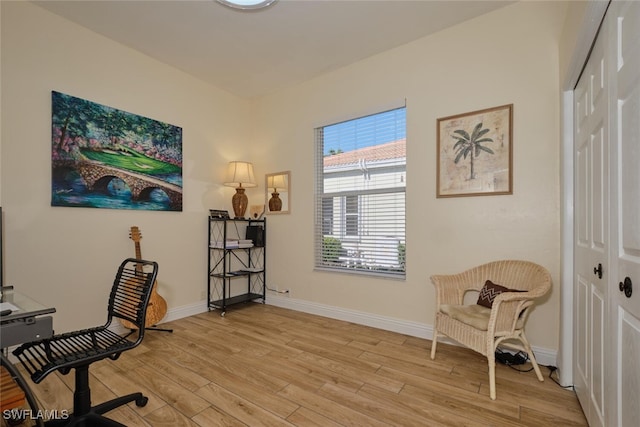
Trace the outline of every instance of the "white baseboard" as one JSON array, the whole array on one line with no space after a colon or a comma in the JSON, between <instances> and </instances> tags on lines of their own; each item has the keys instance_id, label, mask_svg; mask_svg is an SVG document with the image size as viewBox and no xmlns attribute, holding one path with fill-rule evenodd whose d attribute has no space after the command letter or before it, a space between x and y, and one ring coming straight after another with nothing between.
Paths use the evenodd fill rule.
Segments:
<instances>
[{"instance_id":1,"label":"white baseboard","mask_svg":"<svg viewBox=\"0 0 640 427\"><path fill-rule=\"evenodd\" d=\"M399 319L363 312L301 300L279 295L273 295L269 294L266 300L267 304L302 312L350 322L420 338L431 340L433 336L433 326L427 324ZM201 301L196 303L171 309L160 324L170 321L202 313L208 311L206 301ZM538 364L549 366L556 366L557 351L549 349L533 346ZM448 343L457 344L453 341L443 340ZM125 329L120 325L123 332Z\"/></svg>"},{"instance_id":2,"label":"white baseboard","mask_svg":"<svg viewBox=\"0 0 640 427\"><path fill-rule=\"evenodd\" d=\"M169 309L164 318L156 325L160 327L163 323L199 314L207 311L207 304L205 300L199 302L175 308ZM108 328L118 334L122 334L128 330L119 322L115 322Z\"/></svg>"},{"instance_id":3,"label":"white baseboard","mask_svg":"<svg viewBox=\"0 0 640 427\"><path fill-rule=\"evenodd\" d=\"M205 312L208 310L206 300L202 300L202 301L192 304L175 308L168 310L167 314L161 323L176 320Z\"/></svg>"},{"instance_id":4,"label":"white baseboard","mask_svg":"<svg viewBox=\"0 0 640 427\"><path fill-rule=\"evenodd\" d=\"M269 295L266 302L267 304L335 319L347 321L354 323L400 333L407 335L431 340L433 337L433 326L426 324L388 317L311 302L278 295ZM556 366L556 361L557 351L540 347L532 346L534 352L539 365ZM456 344L453 340L442 340L451 344Z\"/></svg>"}]
</instances>

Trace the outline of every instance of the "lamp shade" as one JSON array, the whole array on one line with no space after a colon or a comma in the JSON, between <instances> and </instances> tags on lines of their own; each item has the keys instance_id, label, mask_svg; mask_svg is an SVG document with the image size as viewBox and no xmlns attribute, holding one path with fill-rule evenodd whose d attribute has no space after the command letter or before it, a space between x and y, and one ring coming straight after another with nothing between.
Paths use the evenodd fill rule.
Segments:
<instances>
[{"instance_id":1,"label":"lamp shade","mask_svg":"<svg viewBox=\"0 0 640 427\"><path fill-rule=\"evenodd\" d=\"M229 162L224 185L237 188L242 187L246 188L251 187L256 187L257 185L255 181L253 167L252 163L239 161Z\"/></svg>"},{"instance_id":2,"label":"lamp shade","mask_svg":"<svg viewBox=\"0 0 640 427\"><path fill-rule=\"evenodd\" d=\"M269 176L267 179L267 187L271 189L275 189L286 190L288 187L287 176L283 174L281 175L277 175Z\"/></svg>"}]
</instances>

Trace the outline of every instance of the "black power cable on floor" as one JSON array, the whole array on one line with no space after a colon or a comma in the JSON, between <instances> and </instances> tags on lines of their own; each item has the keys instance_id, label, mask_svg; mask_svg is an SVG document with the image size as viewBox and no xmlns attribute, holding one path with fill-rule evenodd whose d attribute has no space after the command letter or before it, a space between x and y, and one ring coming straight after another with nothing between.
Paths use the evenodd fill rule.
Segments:
<instances>
[{"instance_id":1,"label":"black power cable on floor","mask_svg":"<svg viewBox=\"0 0 640 427\"><path fill-rule=\"evenodd\" d=\"M514 354L500 350L502 349L496 349L495 355L498 362L502 363L519 372L529 372L533 370L533 367L526 370L519 369L514 366L521 365L529 361L529 357L526 353L521 351ZM558 379L553 376L553 373L558 371L557 366L545 365L540 365L549 369L549 378L559 386L564 389L572 389L575 393L575 385L563 386Z\"/></svg>"},{"instance_id":2,"label":"black power cable on floor","mask_svg":"<svg viewBox=\"0 0 640 427\"><path fill-rule=\"evenodd\" d=\"M509 352L505 352L498 348L495 353L495 357L498 362L502 364L506 365L515 370L519 372L529 372L534 369L532 368L525 370L516 368L515 366L525 364L528 360L528 355L521 351L514 354Z\"/></svg>"},{"instance_id":3,"label":"black power cable on floor","mask_svg":"<svg viewBox=\"0 0 640 427\"><path fill-rule=\"evenodd\" d=\"M553 373L558 371L558 368L555 366L546 366L549 370L550 371L549 376L549 378L553 381L559 386L564 389L570 389L574 391L575 393L575 389L574 385L564 386L561 384L557 378L554 378Z\"/></svg>"}]
</instances>

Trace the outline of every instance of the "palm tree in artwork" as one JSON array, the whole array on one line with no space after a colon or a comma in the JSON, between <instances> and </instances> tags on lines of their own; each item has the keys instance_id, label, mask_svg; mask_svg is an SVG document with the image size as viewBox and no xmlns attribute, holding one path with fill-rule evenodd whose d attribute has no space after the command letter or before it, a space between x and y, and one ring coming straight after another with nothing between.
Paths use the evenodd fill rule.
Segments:
<instances>
[{"instance_id":1,"label":"palm tree in artwork","mask_svg":"<svg viewBox=\"0 0 640 427\"><path fill-rule=\"evenodd\" d=\"M479 122L475 127L471 135L463 129L455 130L453 138L457 139L457 142L454 144L453 149L457 153L454 163L458 163L462 158L466 159L468 155L470 159L470 179L475 179L474 164L474 159L483 151L493 155L495 153L489 148L482 145L484 143L493 142L493 138L482 138L490 129L488 128L482 129L483 123Z\"/></svg>"}]
</instances>

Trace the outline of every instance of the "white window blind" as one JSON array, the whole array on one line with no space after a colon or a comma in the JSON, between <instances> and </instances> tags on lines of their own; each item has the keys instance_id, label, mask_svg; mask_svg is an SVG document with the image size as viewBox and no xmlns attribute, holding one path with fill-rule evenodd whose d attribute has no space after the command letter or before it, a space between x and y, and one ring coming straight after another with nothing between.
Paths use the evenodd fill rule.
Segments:
<instances>
[{"instance_id":1,"label":"white window blind","mask_svg":"<svg viewBox=\"0 0 640 427\"><path fill-rule=\"evenodd\" d=\"M404 107L315 129L316 155L316 177L315 262L316 268L381 275L405 276L405 199L406 177L406 110Z\"/></svg>"}]
</instances>

